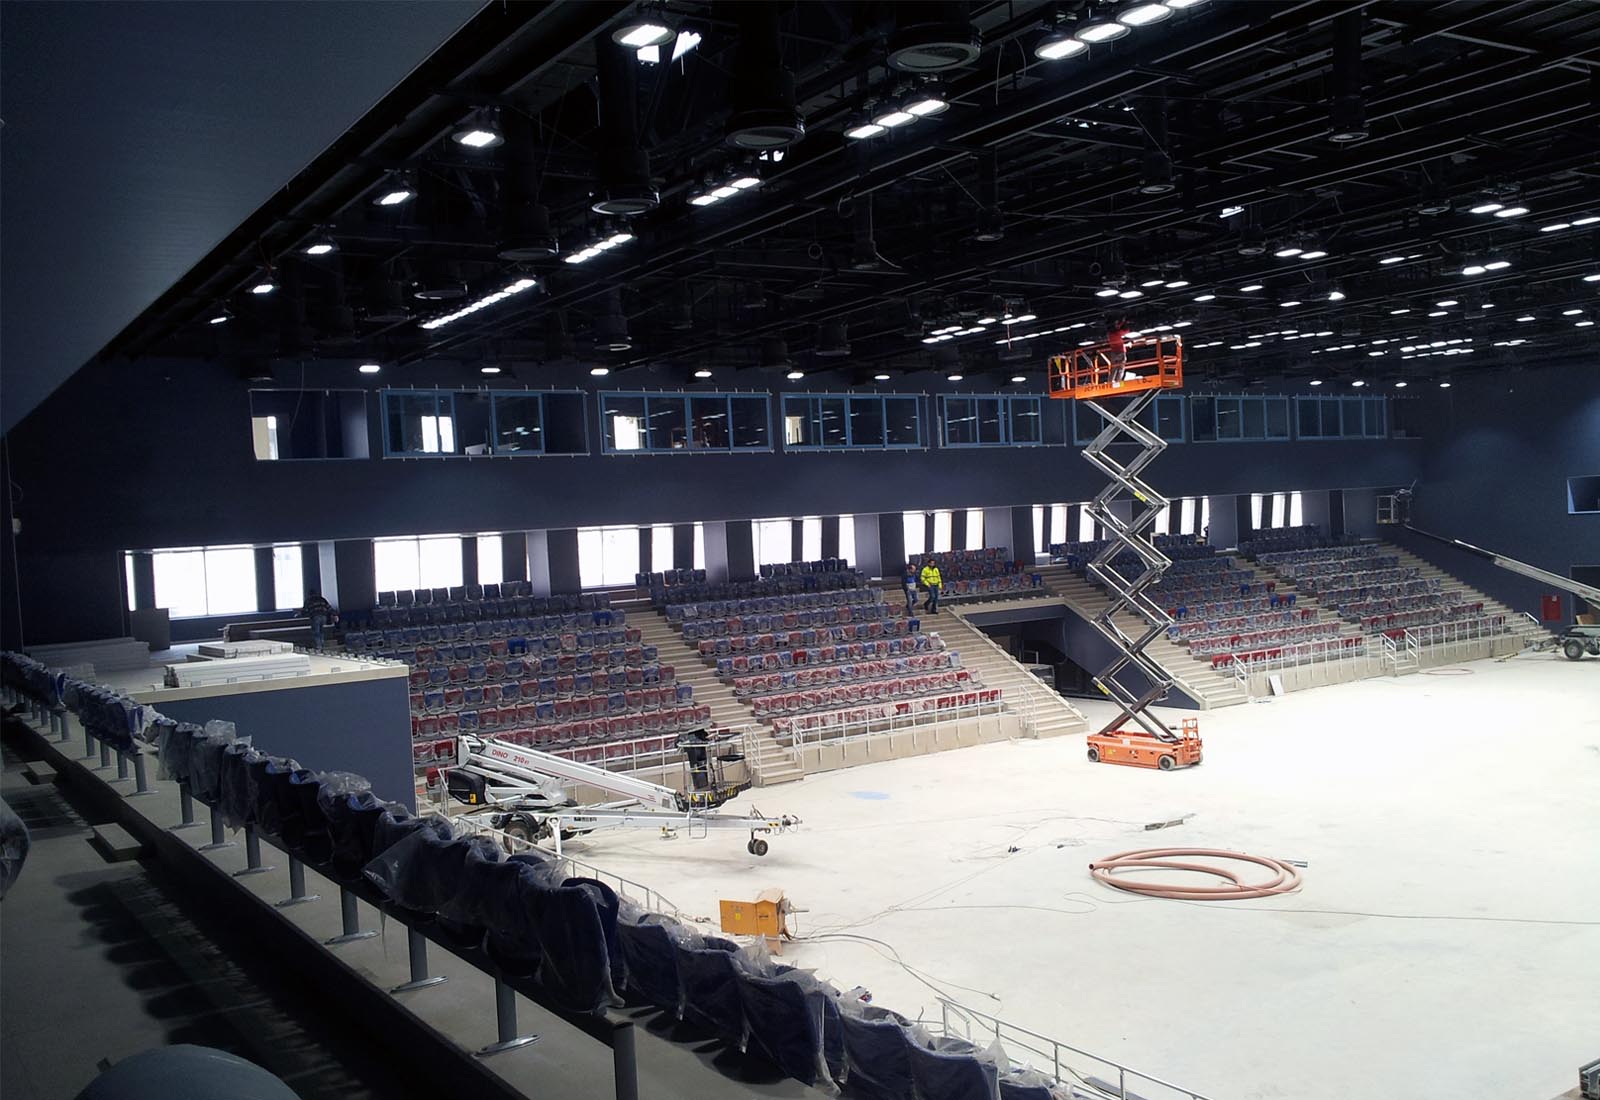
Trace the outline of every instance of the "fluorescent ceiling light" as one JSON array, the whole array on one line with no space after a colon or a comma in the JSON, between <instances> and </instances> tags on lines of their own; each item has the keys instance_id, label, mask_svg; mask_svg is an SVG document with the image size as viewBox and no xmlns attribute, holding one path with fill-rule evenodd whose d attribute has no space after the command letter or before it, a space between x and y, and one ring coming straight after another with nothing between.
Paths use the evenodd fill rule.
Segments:
<instances>
[{"instance_id":1,"label":"fluorescent ceiling light","mask_svg":"<svg viewBox=\"0 0 1600 1100\"><path fill-rule=\"evenodd\" d=\"M1127 300L1139 298L1143 296L1143 291L1135 289L1131 289L1120 292L1118 295L1119 299Z\"/></svg>"},{"instance_id":2,"label":"fluorescent ceiling light","mask_svg":"<svg viewBox=\"0 0 1600 1100\"><path fill-rule=\"evenodd\" d=\"M714 189L711 193L720 199L730 197L738 193L740 189L728 184Z\"/></svg>"},{"instance_id":3,"label":"fluorescent ceiling light","mask_svg":"<svg viewBox=\"0 0 1600 1100\"><path fill-rule=\"evenodd\" d=\"M1427 316L1431 318L1435 318L1447 316L1447 311L1443 310L1436 310L1428 312Z\"/></svg>"},{"instance_id":4,"label":"fluorescent ceiling light","mask_svg":"<svg viewBox=\"0 0 1600 1100\"><path fill-rule=\"evenodd\" d=\"M1409 384L1404 380L1400 380L1395 383L1395 388L1406 388Z\"/></svg>"},{"instance_id":5,"label":"fluorescent ceiling light","mask_svg":"<svg viewBox=\"0 0 1600 1100\"><path fill-rule=\"evenodd\" d=\"M1399 307L1388 312L1392 316L1399 316L1410 312L1410 307Z\"/></svg>"},{"instance_id":6,"label":"fluorescent ceiling light","mask_svg":"<svg viewBox=\"0 0 1600 1100\"><path fill-rule=\"evenodd\" d=\"M1562 222L1552 224L1541 227L1540 232L1545 233L1563 230L1571 228L1571 223Z\"/></svg>"},{"instance_id":7,"label":"fluorescent ceiling light","mask_svg":"<svg viewBox=\"0 0 1600 1100\"><path fill-rule=\"evenodd\" d=\"M374 362L367 362L359 365L357 369L360 374L378 374L381 370L381 364Z\"/></svg>"},{"instance_id":8,"label":"fluorescent ceiling light","mask_svg":"<svg viewBox=\"0 0 1600 1100\"><path fill-rule=\"evenodd\" d=\"M1364 380L1357 379L1352 381L1352 386L1358 388L1365 386L1366 384Z\"/></svg>"},{"instance_id":9,"label":"fluorescent ceiling light","mask_svg":"<svg viewBox=\"0 0 1600 1100\"><path fill-rule=\"evenodd\" d=\"M1317 386L1321 386L1323 383L1321 379L1312 379L1309 384L1314 387Z\"/></svg>"},{"instance_id":10,"label":"fluorescent ceiling light","mask_svg":"<svg viewBox=\"0 0 1600 1100\"><path fill-rule=\"evenodd\" d=\"M1406 257L1402 256L1390 256L1379 261L1380 265L1391 265L1404 261Z\"/></svg>"},{"instance_id":11,"label":"fluorescent ceiling light","mask_svg":"<svg viewBox=\"0 0 1600 1100\"><path fill-rule=\"evenodd\" d=\"M270 280L265 280L253 285L250 289L251 293L257 295L263 295L272 293L276 289L276 285Z\"/></svg>"},{"instance_id":12,"label":"fluorescent ceiling light","mask_svg":"<svg viewBox=\"0 0 1600 1100\"><path fill-rule=\"evenodd\" d=\"M1148 25L1164 20L1172 15L1172 9L1164 2L1146 2L1133 4L1119 12L1116 17L1117 21L1129 27L1136 27Z\"/></svg>"},{"instance_id":13,"label":"fluorescent ceiling light","mask_svg":"<svg viewBox=\"0 0 1600 1100\"><path fill-rule=\"evenodd\" d=\"M1451 388L1451 383L1447 381L1441 381L1438 388L1445 389Z\"/></svg>"},{"instance_id":14,"label":"fluorescent ceiling light","mask_svg":"<svg viewBox=\"0 0 1600 1100\"><path fill-rule=\"evenodd\" d=\"M689 200L691 205L703 207L714 204L720 200L716 193L708 192L695 196Z\"/></svg>"},{"instance_id":15,"label":"fluorescent ceiling light","mask_svg":"<svg viewBox=\"0 0 1600 1100\"><path fill-rule=\"evenodd\" d=\"M1255 292L1264 289L1263 284L1254 283L1245 285L1239 289L1243 292Z\"/></svg>"},{"instance_id":16,"label":"fluorescent ceiling light","mask_svg":"<svg viewBox=\"0 0 1600 1100\"><path fill-rule=\"evenodd\" d=\"M1464 267L1461 271L1462 276L1474 276L1483 274L1487 270L1485 266L1480 264L1475 264Z\"/></svg>"},{"instance_id":17,"label":"fluorescent ceiling light","mask_svg":"<svg viewBox=\"0 0 1600 1100\"><path fill-rule=\"evenodd\" d=\"M1111 287L1105 287L1095 292L1095 297L1107 298L1117 296L1119 292L1117 288Z\"/></svg>"},{"instance_id":18,"label":"fluorescent ceiling light","mask_svg":"<svg viewBox=\"0 0 1600 1100\"><path fill-rule=\"evenodd\" d=\"M1525 215L1530 212L1529 208L1522 206L1513 206L1500 209L1494 212L1494 216L1498 218L1504 218L1515 217Z\"/></svg>"},{"instance_id":19,"label":"fluorescent ceiling light","mask_svg":"<svg viewBox=\"0 0 1600 1100\"><path fill-rule=\"evenodd\" d=\"M1207 2L1207 0L1164 0L1167 6L1175 10L1184 10L1198 5Z\"/></svg>"},{"instance_id":20,"label":"fluorescent ceiling light","mask_svg":"<svg viewBox=\"0 0 1600 1100\"><path fill-rule=\"evenodd\" d=\"M900 126L915 120L915 116L895 105L890 105L883 111L873 117L872 121L877 125L886 129Z\"/></svg>"},{"instance_id":21,"label":"fluorescent ceiling light","mask_svg":"<svg viewBox=\"0 0 1600 1100\"><path fill-rule=\"evenodd\" d=\"M762 181L759 177L752 175L743 175L729 181L729 185L737 190L744 190L759 187Z\"/></svg>"},{"instance_id":22,"label":"fluorescent ceiling light","mask_svg":"<svg viewBox=\"0 0 1600 1100\"><path fill-rule=\"evenodd\" d=\"M1328 254L1326 250L1314 249L1302 253L1300 258L1311 260L1325 258Z\"/></svg>"},{"instance_id":23,"label":"fluorescent ceiling light","mask_svg":"<svg viewBox=\"0 0 1600 1100\"><path fill-rule=\"evenodd\" d=\"M1086 43L1064 33L1058 32L1048 36L1035 46L1034 53L1039 60L1057 60L1073 56L1082 52L1088 48Z\"/></svg>"},{"instance_id":24,"label":"fluorescent ceiling light","mask_svg":"<svg viewBox=\"0 0 1600 1100\"><path fill-rule=\"evenodd\" d=\"M1575 316L1580 314L1584 311L1578 308L1573 308L1562 311L1562 316Z\"/></svg>"},{"instance_id":25,"label":"fluorescent ceiling light","mask_svg":"<svg viewBox=\"0 0 1600 1100\"><path fill-rule=\"evenodd\" d=\"M1235 216L1245 209L1242 205L1227 206L1223 208L1219 216L1225 219Z\"/></svg>"},{"instance_id":26,"label":"fluorescent ceiling light","mask_svg":"<svg viewBox=\"0 0 1600 1100\"><path fill-rule=\"evenodd\" d=\"M1327 297L1329 301L1340 301L1345 300L1346 296L1342 289L1335 288L1329 292Z\"/></svg>"},{"instance_id":27,"label":"fluorescent ceiling light","mask_svg":"<svg viewBox=\"0 0 1600 1100\"><path fill-rule=\"evenodd\" d=\"M1157 287L1165 285L1165 280L1158 277L1142 281L1140 286L1146 288Z\"/></svg>"},{"instance_id":28,"label":"fluorescent ceiling light","mask_svg":"<svg viewBox=\"0 0 1600 1100\"><path fill-rule=\"evenodd\" d=\"M415 191L407 185L391 183L377 195L374 201L376 205L385 207L398 205L406 202L415 197Z\"/></svg>"},{"instance_id":29,"label":"fluorescent ceiling light","mask_svg":"<svg viewBox=\"0 0 1600 1100\"><path fill-rule=\"evenodd\" d=\"M613 32L613 39L620 45L636 49L664 44L673 35L671 29L663 24L646 21L642 21L637 23L626 25Z\"/></svg>"},{"instance_id":30,"label":"fluorescent ceiling light","mask_svg":"<svg viewBox=\"0 0 1600 1100\"><path fill-rule=\"evenodd\" d=\"M1484 266L1487 271L1496 271L1505 269L1511 266L1510 261L1500 260L1496 260L1486 263Z\"/></svg>"},{"instance_id":31,"label":"fluorescent ceiling light","mask_svg":"<svg viewBox=\"0 0 1600 1100\"><path fill-rule=\"evenodd\" d=\"M208 324L213 325L222 324L231 320L233 315L226 309L221 309L208 319Z\"/></svg>"},{"instance_id":32,"label":"fluorescent ceiling light","mask_svg":"<svg viewBox=\"0 0 1600 1100\"><path fill-rule=\"evenodd\" d=\"M609 375L610 371L606 366L595 366L590 369L589 374L596 377L603 377Z\"/></svg>"},{"instance_id":33,"label":"fluorescent ceiling light","mask_svg":"<svg viewBox=\"0 0 1600 1100\"><path fill-rule=\"evenodd\" d=\"M1074 30L1075 36L1084 42L1097 43L1111 41L1127 35L1131 30L1127 25L1111 20L1092 20Z\"/></svg>"},{"instance_id":34,"label":"fluorescent ceiling light","mask_svg":"<svg viewBox=\"0 0 1600 1100\"><path fill-rule=\"evenodd\" d=\"M499 365L484 365L480 367L480 373L487 375L497 375L501 373L502 369Z\"/></svg>"},{"instance_id":35,"label":"fluorescent ceiling light","mask_svg":"<svg viewBox=\"0 0 1600 1100\"><path fill-rule=\"evenodd\" d=\"M803 379L805 375L803 371L797 370L792 370L787 373L785 377L789 380L793 381Z\"/></svg>"},{"instance_id":36,"label":"fluorescent ceiling light","mask_svg":"<svg viewBox=\"0 0 1600 1100\"><path fill-rule=\"evenodd\" d=\"M885 128L872 122L862 122L846 130L845 137L856 140L862 140L876 136L883 133Z\"/></svg>"},{"instance_id":37,"label":"fluorescent ceiling light","mask_svg":"<svg viewBox=\"0 0 1600 1100\"><path fill-rule=\"evenodd\" d=\"M1536 320L1535 316L1528 314L1518 316L1515 320L1519 323L1523 323L1532 322Z\"/></svg>"},{"instance_id":38,"label":"fluorescent ceiling light","mask_svg":"<svg viewBox=\"0 0 1600 1100\"><path fill-rule=\"evenodd\" d=\"M443 327L506 299L524 293L537 285L536 280L525 277L510 284L500 290L481 297L454 312L422 322L419 327L425 330L431 330Z\"/></svg>"},{"instance_id":39,"label":"fluorescent ceiling light","mask_svg":"<svg viewBox=\"0 0 1600 1100\"><path fill-rule=\"evenodd\" d=\"M1585 217L1573 219L1571 224L1575 227L1581 227L1600 222L1600 216L1585 216Z\"/></svg>"},{"instance_id":40,"label":"fluorescent ceiling light","mask_svg":"<svg viewBox=\"0 0 1600 1100\"><path fill-rule=\"evenodd\" d=\"M1494 201L1480 204L1471 208L1469 213L1478 214L1489 214L1504 209L1503 204Z\"/></svg>"},{"instance_id":41,"label":"fluorescent ceiling light","mask_svg":"<svg viewBox=\"0 0 1600 1100\"><path fill-rule=\"evenodd\" d=\"M886 373L879 373L873 376L875 381L888 381L892 377Z\"/></svg>"},{"instance_id":42,"label":"fluorescent ceiling light","mask_svg":"<svg viewBox=\"0 0 1600 1100\"><path fill-rule=\"evenodd\" d=\"M1190 281L1186 279L1169 280L1166 285L1167 289L1180 289L1190 286Z\"/></svg>"},{"instance_id":43,"label":"fluorescent ceiling light","mask_svg":"<svg viewBox=\"0 0 1600 1100\"><path fill-rule=\"evenodd\" d=\"M965 377L959 373L954 373L947 376L947 381L954 382L961 382Z\"/></svg>"},{"instance_id":44,"label":"fluorescent ceiling light","mask_svg":"<svg viewBox=\"0 0 1600 1100\"><path fill-rule=\"evenodd\" d=\"M1278 258L1289 258L1300 255L1303 250L1297 246L1287 246L1274 252L1274 256Z\"/></svg>"},{"instance_id":45,"label":"fluorescent ceiling light","mask_svg":"<svg viewBox=\"0 0 1600 1100\"><path fill-rule=\"evenodd\" d=\"M1279 303L1280 308L1288 308L1298 306L1302 304L1300 300L1294 299L1289 299Z\"/></svg>"},{"instance_id":46,"label":"fluorescent ceiling light","mask_svg":"<svg viewBox=\"0 0 1600 1100\"><path fill-rule=\"evenodd\" d=\"M948 104L941 96L931 93L923 93L912 97L906 104L904 110L915 117L926 117L940 113L948 109Z\"/></svg>"},{"instance_id":47,"label":"fluorescent ceiling light","mask_svg":"<svg viewBox=\"0 0 1600 1100\"><path fill-rule=\"evenodd\" d=\"M1212 293L1205 293L1197 296L1193 300L1196 302L1208 302L1214 300L1217 296Z\"/></svg>"},{"instance_id":48,"label":"fluorescent ceiling light","mask_svg":"<svg viewBox=\"0 0 1600 1100\"><path fill-rule=\"evenodd\" d=\"M1441 308L1447 308L1454 307L1460 303L1454 299L1444 299L1436 302L1436 305Z\"/></svg>"},{"instance_id":49,"label":"fluorescent ceiling light","mask_svg":"<svg viewBox=\"0 0 1600 1100\"><path fill-rule=\"evenodd\" d=\"M1033 321L1037 319L1036 315L1032 313L1026 313L1012 319L1009 323L1024 323Z\"/></svg>"},{"instance_id":50,"label":"fluorescent ceiling light","mask_svg":"<svg viewBox=\"0 0 1600 1100\"><path fill-rule=\"evenodd\" d=\"M707 379L712 377L713 373L710 369L699 369L694 372L694 377L700 379Z\"/></svg>"}]
</instances>

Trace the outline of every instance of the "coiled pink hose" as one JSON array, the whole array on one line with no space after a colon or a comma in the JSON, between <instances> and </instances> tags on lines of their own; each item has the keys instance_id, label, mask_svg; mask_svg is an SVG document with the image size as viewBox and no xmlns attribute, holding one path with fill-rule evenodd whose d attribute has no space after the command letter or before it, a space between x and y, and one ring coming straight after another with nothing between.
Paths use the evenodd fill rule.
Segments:
<instances>
[{"instance_id":1,"label":"coiled pink hose","mask_svg":"<svg viewBox=\"0 0 1600 1100\"><path fill-rule=\"evenodd\" d=\"M1293 891L1301 885L1301 876L1296 868L1280 860L1221 849L1187 848L1160 848L1123 852L1089 864L1089 869L1096 880L1111 887L1148 896L1180 900L1238 900L1270 896ZM1227 880L1228 884L1209 886L1199 885L1191 886L1145 881L1119 876L1116 872L1145 871L1158 869L1194 872ZM1268 869L1276 876L1270 881L1244 883L1236 873L1225 866L1182 861L1194 857L1253 863Z\"/></svg>"}]
</instances>

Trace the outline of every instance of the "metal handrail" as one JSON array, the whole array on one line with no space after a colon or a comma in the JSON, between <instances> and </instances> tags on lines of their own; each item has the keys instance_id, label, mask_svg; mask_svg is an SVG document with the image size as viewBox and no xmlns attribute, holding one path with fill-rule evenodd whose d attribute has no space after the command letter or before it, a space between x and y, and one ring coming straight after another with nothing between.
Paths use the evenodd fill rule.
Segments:
<instances>
[{"instance_id":1,"label":"metal handrail","mask_svg":"<svg viewBox=\"0 0 1600 1100\"><path fill-rule=\"evenodd\" d=\"M1019 712L1026 733L1030 736L1036 736L1040 709L1046 704L1046 689L1024 670L1025 676L1022 692L1027 702L1026 714ZM980 629L955 612L957 617L979 641L1009 661L1017 663L1014 657L990 638ZM1057 694L1050 693L1063 707L1082 718L1080 713ZM1009 706L1006 696L1010 693L1011 688L1002 688L1002 704ZM1066 602L1059 594L1051 591L1051 595Z\"/></svg>"},{"instance_id":2,"label":"metal handrail","mask_svg":"<svg viewBox=\"0 0 1600 1100\"><path fill-rule=\"evenodd\" d=\"M1100 1095L1125 1100L1160 1100L1141 1093L1129 1093L1130 1079L1147 1091L1151 1084L1191 1100L1212 1100L1206 1095L1135 1069L1126 1065L964 1006L943 996L938 996L944 1035L975 1041L973 1027L979 1026L984 1037L991 1037L1007 1049L1016 1048L1049 1058L1054 1081L1070 1086L1074 1082L1095 1090ZM1116 1072L1116 1085L1080 1072L1062 1061L1062 1051L1090 1059ZM952 1015L963 1023L964 1029L958 1033L951 1025Z\"/></svg>"},{"instance_id":3,"label":"metal handrail","mask_svg":"<svg viewBox=\"0 0 1600 1100\"><path fill-rule=\"evenodd\" d=\"M912 714L892 714L881 717L845 721L804 730L796 730L787 735L793 738L792 750L798 754L808 747L819 747L825 744L846 744L928 726L966 718L980 718L987 714L998 714L1006 712L1003 693L999 702L963 704ZM781 735L773 734L774 739Z\"/></svg>"},{"instance_id":4,"label":"metal handrail","mask_svg":"<svg viewBox=\"0 0 1600 1100\"><path fill-rule=\"evenodd\" d=\"M563 852L553 857L567 864L574 877L587 877L612 885L618 895L639 902L647 910L689 920L680 908L651 887L573 857ZM516 837L472 817L464 816L456 819L457 824L477 834L493 838L509 853L529 850L538 846L533 842Z\"/></svg>"}]
</instances>

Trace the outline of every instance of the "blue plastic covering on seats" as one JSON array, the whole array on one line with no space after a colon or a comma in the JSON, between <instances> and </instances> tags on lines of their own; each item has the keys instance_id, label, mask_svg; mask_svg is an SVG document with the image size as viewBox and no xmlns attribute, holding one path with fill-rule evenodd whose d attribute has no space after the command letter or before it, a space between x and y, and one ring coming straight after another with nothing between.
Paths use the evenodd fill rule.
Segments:
<instances>
[{"instance_id":1,"label":"blue plastic covering on seats","mask_svg":"<svg viewBox=\"0 0 1600 1100\"><path fill-rule=\"evenodd\" d=\"M679 1015L681 990L674 935L684 927L673 918L662 914L646 912L625 904L619 916L618 931L621 951L627 967L627 988L634 998Z\"/></svg>"},{"instance_id":2,"label":"blue plastic covering on seats","mask_svg":"<svg viewBox=\"0 0 1600 1100\"><path fill-rule=\"evenodd\" d=\"M249 776L254 818L261 829L273 836L283 839L283 822L278 795L279 786L287 788L290 774L299 767L298 762L280 757L268 755L251 763Z\"/></svg>"},{"instance_id":3,"label":"blue plastic covering on seats","mask_svg":"<svg viewBox=\"0 0 1600 1100\"><path fill-rule=\"evenodd\" d=\"M1029 1069L1012 1071L1001 1076L998 1083L1000 1100L1060 1100L1065 1094L1055 1089L1046 1075L1037 1071Z\"/></svg>"},{"instance_id":4,"label":"blue plastic covering on seats","mask_svg":"<svg viewBox=\"0 0 1600 1100\"><path fill-rule=\"evenodd\" d=\"M247 741L236 741L223 752L221 764L220 809L225 825L236 830L254 822L254 808L251 798L249 768L252 762L262 760L264 755L255 751Z\"/></svg>"},{"instance_id":5,"label":"blue plastic covering on seats","mask_svg":"<svg viewBox=\"0 0 1600 1100\"><path fill-rule=\"evenodd\" d=\"M204 732L193 741L191 748L191 789L194 797L208 806L217 807L221 797L222 760L225 751L232 742L231 735L215 732Z\"/></svg>"},{"instance_id":6,"label":"blue plastic covering on seats","mask_svg":"<svg viewBox=\"0 0 1600 1100\"><path fill-rule=\"evenodd\" d=\"M770 960L744 954L736 968L736 982L744 1012L746 1033L752 1049L766 1056L785 1073L806 1085L833 1091L831 1071L842 1071L842 1044L838 1024L837 992L804 971L773 965ZM834 1021L832 1068L824 1054L826 1022L830 1012Z\"/></svg>"},{"instance_id":7,"label":"blue plastic covering on seats","mask_svg":"<svg viewBox=\"0 0 1600 1100\"><path fill-rule=\"evenodd\" d=\"M462 859L452 868L442 869L443 878L435 884L442 896L437 905L438 919L441 930L464 946L474 947L481 945L485 934L484 897L475 876L482 867L499 864L502 853L498 843L486 835L458 838L453 844L465 847Z\"/></svg>"},{"instance_id":8,"label":"blue plastic covering on seats","mask_svg":"<svg viewBox=\"0 0 1600 1100\"><path fill-rule=\"evenodd\" d=\"M952 1037L937 1037L907 1044L917 1100L998 1100L999 1061L991 1049L980 1048L965 1040Z\"/></svg>"},{"instance_id":9,"label":"blue plastic covering on seats","mask_svg":"<svg viewBox=\"0 0 1600 1100\"><path fill-rule=\"evenodd\" d=\"M419 914L432 915L452 897L458 884L460 869L469 847L468 838L454 839L449 821L441 817L413 819L418 825L377 853L362 872L397 905ZM380 834L389 818L387 814L380 822Z\"/></svg>"},{"instance_id":10,"label":"blue plastic covering on seats","mask_svg":"<svg viewBox=\"0 0 1600 1100\"><path fill-rule=\"evenodd\" d=\"M678 943L677 959L682 991L683 1019L708 1028L742 1047L744 1032L743 1006L735 975L735 958L740 948L733 942L719 937L690 937Z\"/></svg>"},{"instance_id":11,"label":"blue plastic covering on seats","mask_svg":"<svg viewBox=\"0 0 1600 1100\"><path fill-rule=\"evenodd\" d=\"M843 1043L847 1069L844 1082L847 1093L862 1100L905 1100L913 1095L913 1087L909 1048L913 1041L908 1020L891 1010L865 1004L847 1005L842 1014Z\"/></svg>"},{"instance_id":12,"label":"blue plastic covering on seats","mask_svg":"<svg viewBox=\"0 0 1600 1100\"><path fill-rule=\"evenodd\" d=\"M515 854L488 872L487 896L482 902L488 934L485 941L486 951L503 970L517 976L532 976L537 973L542 955L538 938L539 907L544 890L558 885L562 877L559 863L541 851Z\"/></svg>"},{"instance_id":13,"label":"blue plastic covering on seats","mask_svg":"<svg viewBox=\"0 0 1600 1100\"><path fill-rule=\"evenodd\" d=\"M598 1013L622 1003L615 991L613 972L619 982L626 974L619 946L615 950L615 967L611 950L616 941L617 898L613 890L595 880L569 879L556 889L538 888L538 938L543 952L537 979L556 1000L574 1012Z\"/></svg>"}]
</instances>

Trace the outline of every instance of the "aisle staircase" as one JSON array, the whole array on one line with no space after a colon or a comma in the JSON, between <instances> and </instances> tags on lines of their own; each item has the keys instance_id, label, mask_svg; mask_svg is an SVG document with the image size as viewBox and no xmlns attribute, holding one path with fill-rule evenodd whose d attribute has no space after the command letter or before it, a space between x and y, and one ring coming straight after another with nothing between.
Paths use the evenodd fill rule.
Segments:
<instances>
[{"instance_id":1,"label":"aisle staircase","mask_svg":"<svg viewBox=\"0 0 1600 1100\"><path fill-rule=\"evenodd\" d=\"M1161 637L1152 641L1145 649L1146 654L1168 674L1176 687L1199 703L1202 709L1212 709L1245 703L1249 698L1240 688L1232 675L1213 670L1208 663L1194 659L1187 649ZM1065 565L1045 565L1036 569L1044 576L1045 585L1086 622L1102 612L1112 600L1103 589L1075 573ZM1130 616L1117 619L1129 631L1139 626Z\"/></svg>"},{"instance_id":2,"label":"aisle staircase","mask_svg":"<svg viewBox=\"0 0 1600 1100\"><path fill-rule=\"evenodd\" d=\"M1424 579L1440 579L1442 587L1460 589L1469 601L1482 601L1485 614L1505 614L1512 634L1523 649L1549 641L1553 633L1523 612L1518 611L1475 588L1416 554L1390 543L1384 543L1386 553L1397 555L1403 566L1417 568Z\"/></svg>"}]
</instances>

